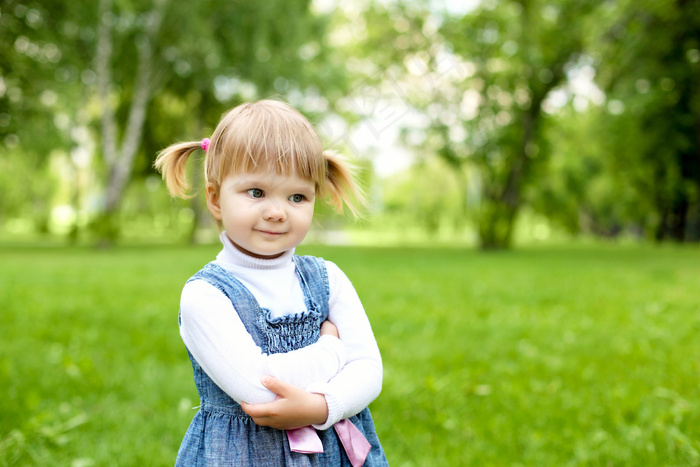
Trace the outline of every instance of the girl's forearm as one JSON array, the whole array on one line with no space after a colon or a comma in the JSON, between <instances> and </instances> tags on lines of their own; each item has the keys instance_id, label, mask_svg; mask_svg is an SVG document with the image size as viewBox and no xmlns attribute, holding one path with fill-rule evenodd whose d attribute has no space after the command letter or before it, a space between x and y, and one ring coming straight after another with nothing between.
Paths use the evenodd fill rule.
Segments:
<instances>
[{"instance_id":1,"label":"girl's forearm","mask_svg":"<svg viewBox=\"0 0 700 467\"><path fill-rule=\"evenodd\" d=\"M271 403L254 405L242 404L243 410L251 416L256 424L275 428L288 430L311 425L324 423L328 417L328 410L325 397L319 394L311 393L276 378L267 377L262 380L266 387L278 395L277 399Z\"/></svg>"},{"instance_id":2,"label":"girl's forearm","mask_svg":"<svg viewBox=\"0 0 700 467\"><path fill-rule=\"evenodd\" d=\"M264 375L272 375L302 388L320 381L327 381L345 365L346 353L344 344L331 335L322 337L316 344L291 352L267 355L257 346L238 317L229 299L211 285L203 281L192 281L184 287L181 302L181 334L187 348L203 369L221 389L238 402L263 403L273 401L276 396L259 382Z\"/></svg>"},{"instance_id":3,"label":"girl's forearm","mask_svg":"<svg viewBox=\"0 0 700 467\"><path fill-rule=\"evenodd\" d=\"M383 371L381 357L370 323L359 298L349 279L335 264L327 262L331 296L329 319L337 326L340 338L346 346L348 353L348 360L342 370L327 383L317 383L307 388L309 391L324 394L328 405L329 413L328 421L316 428L326 429L338 421L356 414L369 405L381 392Z\"/></svg>"},{"instance_id":4,"label":"girl's forearm","mask_svg":"<svg viewBox=\"0 0 700 467\"><path fill-rule=\"evenodd\" d=\"M369 362L356 361L346 365L337 376L327 383L312 384L307 391L324 395L328 408L328 417L325 423L313 426L321 430L327 429L337 422L357 414L369 405L380 394L382 386L382 369L374 364Z\"/></svg>"}]
</instances>

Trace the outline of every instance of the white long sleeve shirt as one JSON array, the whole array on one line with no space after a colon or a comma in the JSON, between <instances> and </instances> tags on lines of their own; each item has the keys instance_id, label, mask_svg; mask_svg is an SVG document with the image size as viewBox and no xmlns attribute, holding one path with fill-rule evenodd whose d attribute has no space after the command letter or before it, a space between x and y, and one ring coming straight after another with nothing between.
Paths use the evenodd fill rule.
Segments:
<instances>
[{"instance_id":1,"label":"white long sleeve shirt","mask_svg":"<svg viewBox=\"0 0 700 467\"><path fill-rule=\"evenodd\" d=\"M347 276L332 262L326 261L330 289L329 308L329 319L338 329L340 339L330 336L322 336L317 343L292 352L265 355L248 333L229 299L215 287L202 280L189 281L182 290L180 335L191 354L211 379L235 401L255 404L274 401L277 396L260 383L262 376L271 375L311 392L325 395L329 411L327 422L314 427L324 430L340 420L357 414L380 394L382 381L382 366L381 357L368 319L358 296ZM223 248L214 262L229 272L250 290L262 308L269 309L273 318L301 312L307 309L292 258L294 250L287 251L277 259L265 260L251 257L234 248L224 231L221 235Z\"/></svg>"}]
</instances>

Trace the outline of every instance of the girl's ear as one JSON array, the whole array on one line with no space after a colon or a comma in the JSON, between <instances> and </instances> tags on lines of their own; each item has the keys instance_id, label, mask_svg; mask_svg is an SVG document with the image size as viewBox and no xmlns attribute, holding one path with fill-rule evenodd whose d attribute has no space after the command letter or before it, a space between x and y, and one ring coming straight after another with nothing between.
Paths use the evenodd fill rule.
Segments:
<instances>
[{"instance_id":1,"label":"girl's ear","mask_svg":"<svg viewBox=\"0 0 700 467\"><path fill-rule=\"evenodd\" d=\"M220 203L219 200L219 189L215 187L212 183L207 183L206 190L206 196L207 206L210 212L215 219L220 221L222 220Z\"/></svg>"}]
</instances>

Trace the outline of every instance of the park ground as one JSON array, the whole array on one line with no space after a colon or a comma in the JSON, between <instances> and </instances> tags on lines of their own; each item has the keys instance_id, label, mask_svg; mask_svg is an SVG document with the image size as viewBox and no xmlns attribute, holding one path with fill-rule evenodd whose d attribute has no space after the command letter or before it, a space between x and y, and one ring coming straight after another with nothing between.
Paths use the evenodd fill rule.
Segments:
<instances>
[{"instance_id":1,"label":"park ground","mask_svg":"<svg viewBox=\"0 0 700 467\"><path fill-rule=\"evenodd\" d=\"M528 246L505 252L481 252L471 248L301 246L299 253L317 255L336 262L353 282L364 303L382 353L385 371L382 394L370 407L391 466L700 465L700 343L700 248L689 246L574 244L566 246ZM218 246L124 246L102 251L87 247L0 246L0 388L0 466L39 465L94 466L171 465L198 401L187 356L177 330L178 299L183 283L218 252Z\"/></svg>"}]
</instances>

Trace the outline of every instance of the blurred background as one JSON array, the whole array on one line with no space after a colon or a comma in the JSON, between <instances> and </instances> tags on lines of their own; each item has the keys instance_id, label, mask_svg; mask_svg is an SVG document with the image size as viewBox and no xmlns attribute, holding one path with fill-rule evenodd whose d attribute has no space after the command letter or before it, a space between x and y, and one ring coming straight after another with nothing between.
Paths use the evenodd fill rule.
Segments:
<instances>
[{"instance_id":1,"label":"blurred background","mask_svg":"<svg viewBox=\"0 0 700 467\"><path fill-rule=\"evenodd\" d=\"M327 148L346 154L357 166L370 203L360 222L317 203L314 228L297 252L330 258L352 279L372 324L384 361L384 391L370 406L380 438L392 466L700 465L700 307L700 2L694 0L87 0L0 0L0 466L171 466L199 401L176 319L182 284L220 251L216 231L202 198L202 150L195 153L188 168L195 198L171 199L152 165L158 151L173 143L208 138L224 112L243 102L273 97L292 104L312 120Z\"/></svg>"},{"instance_id":2,"label":"blurred background","mask_svg":"<svg viewBox=\"0 0 700 467\"><path fill-rule=\"evenodd\" d=\"M263 0L255 1L128 0L60 1L4 0L0 12L0 240L109 245L119 241L208 242L217 236L200 195L189 201L172 201L151 165L159 150L174 142L208 137L223 113L241 102L269 98L285 100L311 118L326 145L351 157L360 168L371 202L362 224L320 209L312 240L340 243L445 242L500 249L518 242L597 237L664 242L697 242L700 238L700 11L697 1L465 0ZM190 165L195 193L202 177L199 161Z\"/></svg>"}]
</instances>

